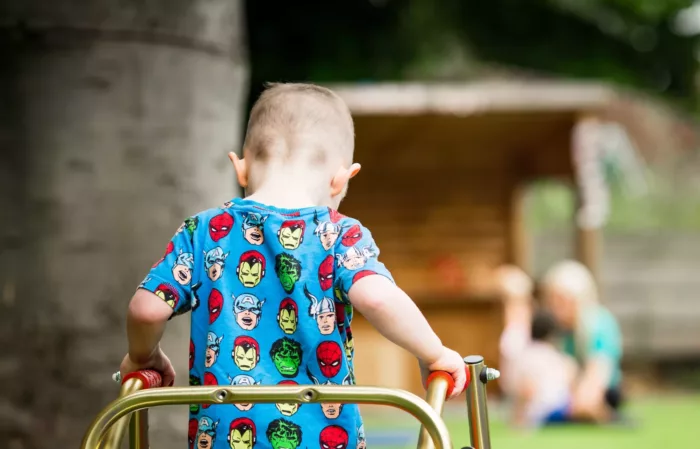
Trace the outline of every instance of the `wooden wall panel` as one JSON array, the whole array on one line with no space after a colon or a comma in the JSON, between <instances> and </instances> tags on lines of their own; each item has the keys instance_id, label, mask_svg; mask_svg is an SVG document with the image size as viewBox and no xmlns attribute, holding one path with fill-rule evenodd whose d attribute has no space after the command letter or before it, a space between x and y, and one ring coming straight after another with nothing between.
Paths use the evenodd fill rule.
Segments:
<instances>
[{"instance_id":1,"label":"wooden wall panel","mask_svg":"<svg viewBox=\"0 0 700 449\"><path fill-rule=\"evenodd\" d=\"M423 310L428 320L445 345L457 351L464 356L475 354L483 355L488 366L499 367L498 346L502 324L502 312L501 303L496 301L469 302L456 306L424 306ZM355 371L357 383L363 385L374 385L405 389L420 395L424 394L416 359L407 352L387 340L362 317L358 315L353 321L352 327L355 340Z\"/></svg>"},{"instance_id":2,"label":"wooden wall panel","mask_svg":"<svg viewBox=\"0 0 700 449\"><path fill-rule=\"evenodd\" d=\"M573 117L550 115L513 115L483 116L356 117L356 161L363 165L362 171L351 183L347 199L342 203L341 212L361 220L371 231L382 253L381 258L392 272L398 284L415 300L445 344L465 355L481 354L490 366L498 366L498 343L502 326L501 302L489 295L487 278L491 269L504 263L527 259L518 228L520 208L514 201L515 189L536 175L569 173L568 135ZM423 394L417 367L412 356L387 341L362 318L358 316L353 324L356 348L356 375L359 384L392 386Z\"/></svg>"}]
</instances>

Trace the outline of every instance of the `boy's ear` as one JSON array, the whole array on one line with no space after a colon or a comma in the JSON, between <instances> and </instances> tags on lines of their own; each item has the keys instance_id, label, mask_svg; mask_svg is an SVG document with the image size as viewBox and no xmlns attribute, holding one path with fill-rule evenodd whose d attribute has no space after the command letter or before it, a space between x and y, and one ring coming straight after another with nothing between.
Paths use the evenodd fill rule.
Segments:
<instances>
[{"instance_id":1,"label":"boy's ear","mask_svg":"<svg viewBox=\"0 0 700 449\"><path fill-rule=\"evenodd\" d=\"M238 183L242 188L246 188L248 184L248 180L247 165L245 159L240 159L235 153L231 152L228 155L228 156L232 163L237 176Z\"/></svg>"},{"instance_id":2,"label":"boy's ear","mask_svg":"<svg viewBox=\"0 0 700 449\"><path fill-rule=\"evenodd\" d=\"M348 168L341 167L331 181L331 196L334 197L344 192L348 183L350 179L356 176L359 172L361 168L360 164L354 163Z\"/></svg>"}]
</instances>

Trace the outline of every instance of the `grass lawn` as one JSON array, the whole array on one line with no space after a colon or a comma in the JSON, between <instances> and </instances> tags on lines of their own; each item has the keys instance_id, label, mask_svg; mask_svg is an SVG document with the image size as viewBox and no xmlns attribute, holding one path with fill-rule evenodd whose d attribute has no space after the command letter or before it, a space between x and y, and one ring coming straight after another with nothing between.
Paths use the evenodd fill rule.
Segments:
<instances>
[{"instance_id":1,"label":"grass lawn","mask_svg":"<svg viewBox=\"0 0 700 449\"><path fill-rule=\"evenodd\" d=\"M600 427L580 426L552 427L530 433L519 432L507 428L497 416L490 416L492 447L496 449L678 449L700 448L700 395L680 396L638 399L627 407L626 412L635 422L635 427ZM367 408L364 412L368 448L404 449L415 447L418 428L417 421L411 416L392 409L378 408ZM452 406L444 415L456 449L469 445L468 428L466 417L466 406Z\"/></svg>"}]
</instances>

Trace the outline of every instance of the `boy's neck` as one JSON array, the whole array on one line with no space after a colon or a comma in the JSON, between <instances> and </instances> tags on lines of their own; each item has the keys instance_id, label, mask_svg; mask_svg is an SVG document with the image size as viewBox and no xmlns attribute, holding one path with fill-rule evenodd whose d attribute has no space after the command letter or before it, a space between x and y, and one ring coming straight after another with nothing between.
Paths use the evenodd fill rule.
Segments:
<instances>
[{"instance_id":1,"label":"boy's neck","mask_svg":"<svg viewBox=\"0 0 700 449\"><path fill-rule=\"evenodd\" d=\"M295 179L287 174L275 173L270 173L266 180L253 191L246 196L247 199L264 204L286 209L299 209L311 207L333 207L329 193L323 194L324 190L329 191L329 186L324 189L320 186L313 186L309 179Z\"/></svg>"},{"instance_id":2,"label":"boy's neck","mask_svg":"<svg viewBox=\"0 0 700 449\"><path fill-rule=\"evenodd\" d=\"M246 196L247 199L263 204L285 209L301 209L311 207L322 206L316 202L308 195L298 192L298 193L291 190L287 191L276 191L262 188L258 188L254 193Z\"/></svg>"}]
</instances>

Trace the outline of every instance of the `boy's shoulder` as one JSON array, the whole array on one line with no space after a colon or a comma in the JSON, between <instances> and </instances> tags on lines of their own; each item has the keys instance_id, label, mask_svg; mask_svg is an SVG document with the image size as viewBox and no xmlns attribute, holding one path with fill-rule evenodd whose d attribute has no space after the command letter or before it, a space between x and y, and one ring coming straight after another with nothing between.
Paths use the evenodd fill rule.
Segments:
<instances>
[{"instance_id":1,"label":"boy's shoulder","mask_svg":"<svg viewBox=\"0 0 700 449\"><path fill-rule=\"evenodd\" d=\"M331 207L321 207L298 210L285 210L269 205L240 203L235 200L231 200L219 205L198 212L186 218L184 225L198 225L216 218L225 225L228 221L232 227L235 221L234 214L239 213L249 220L266 220L272 216L284 221L305 221L314 226L313 230L317 232L324 228L330 227L347 229L355 226L366 229L359 219L341 213Z\"/></svg>"}]
</instances>

